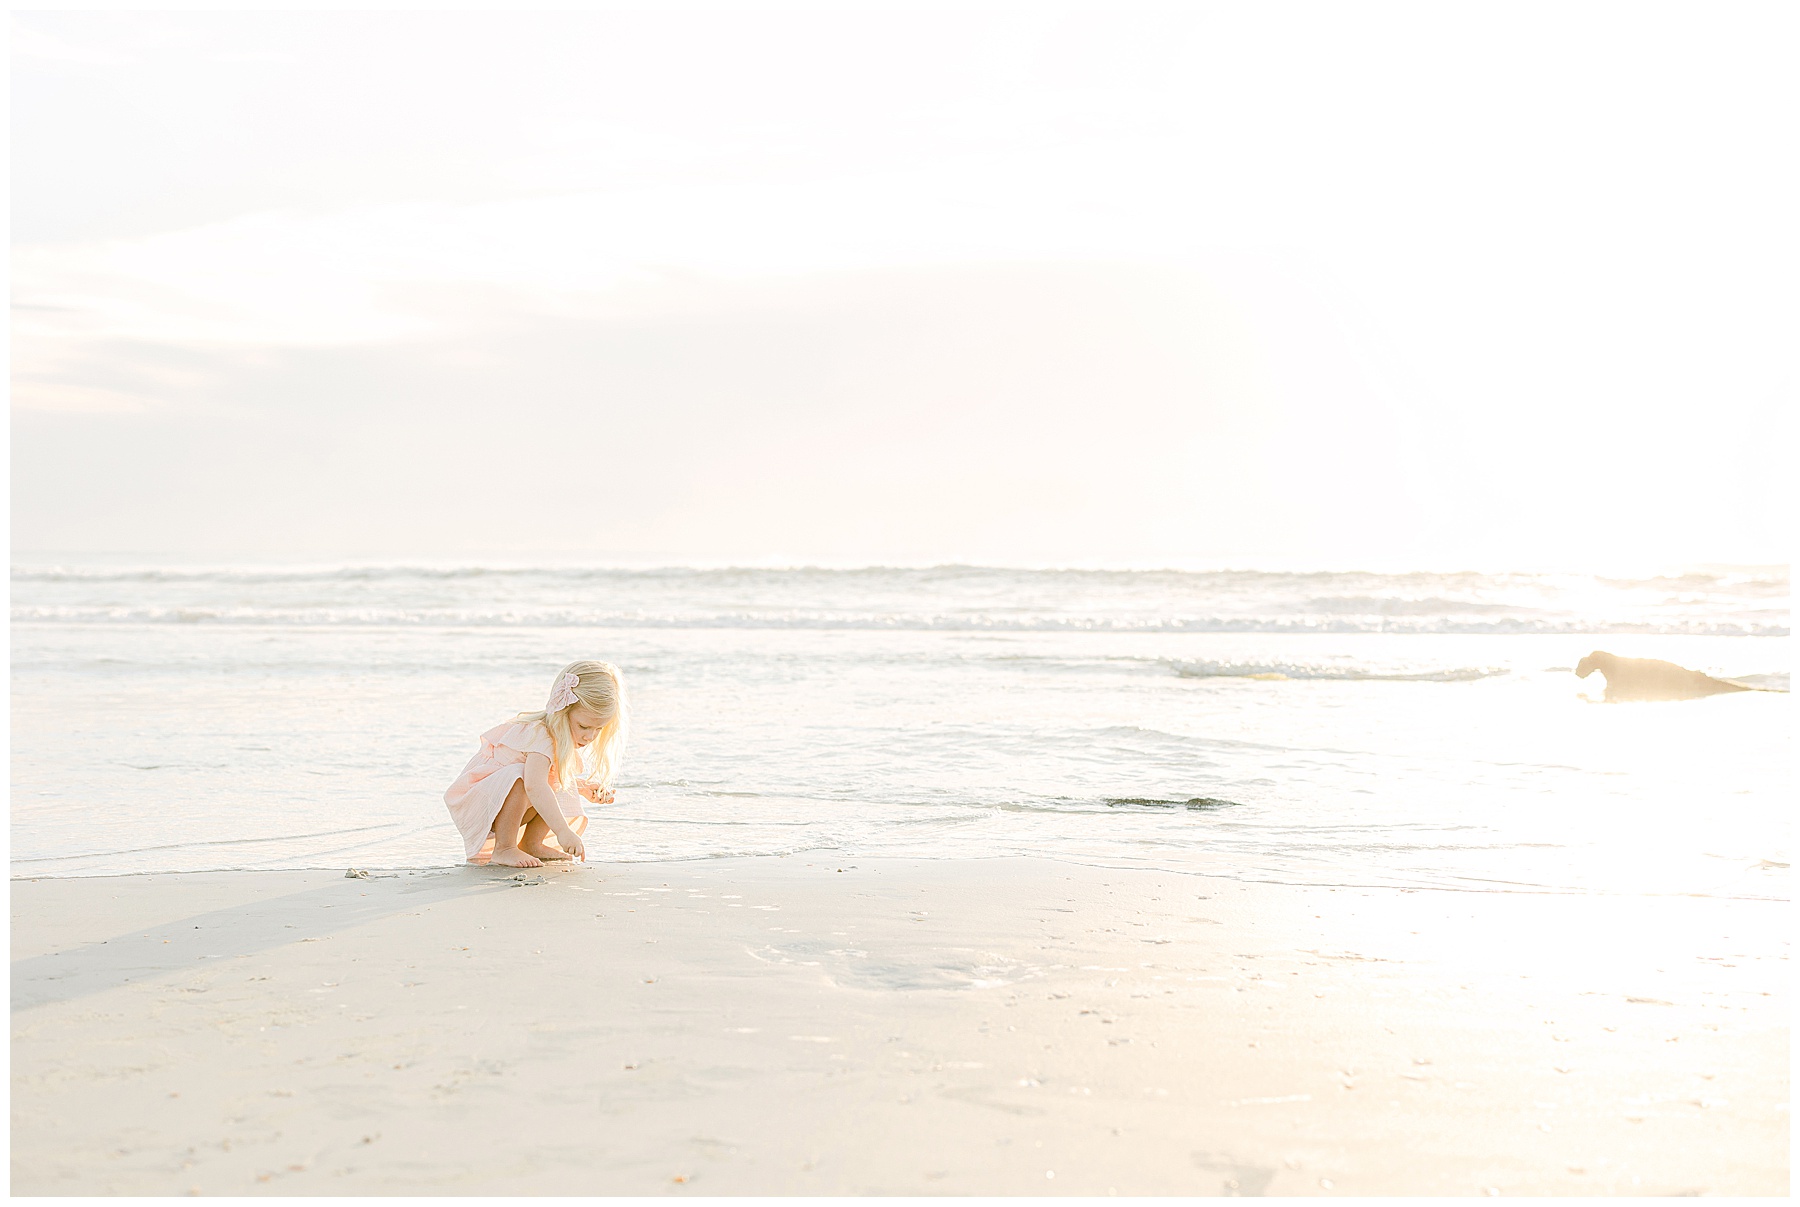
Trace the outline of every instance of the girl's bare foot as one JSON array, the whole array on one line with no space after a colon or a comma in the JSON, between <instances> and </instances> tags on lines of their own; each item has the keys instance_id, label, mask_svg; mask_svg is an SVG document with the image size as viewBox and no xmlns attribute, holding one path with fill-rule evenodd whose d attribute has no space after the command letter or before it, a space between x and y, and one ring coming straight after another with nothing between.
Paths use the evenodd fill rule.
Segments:
<instances>
[{"instance_id":1,"label":"girl's bare foot","mask_svg":"<svg viewBox=\"0 0 1800 1207\"><path fill-rule=\"evenodd\" d=\"M565 861L571 859L570 855L557 848L540 843L532 843L528 842L521 844L520 850L543 861Z\"/></svg>"},{"instance_id":2,"label":"girl's bare foot","mask_svg":"<svg viewBox=\"0 0 1800 1207\"><path fill-rule=\"evenodd\" d=\"M542 861L518 848L496 849L490 859L491 864L519 868L542 867Z\"/></svg>"}]
</instances>

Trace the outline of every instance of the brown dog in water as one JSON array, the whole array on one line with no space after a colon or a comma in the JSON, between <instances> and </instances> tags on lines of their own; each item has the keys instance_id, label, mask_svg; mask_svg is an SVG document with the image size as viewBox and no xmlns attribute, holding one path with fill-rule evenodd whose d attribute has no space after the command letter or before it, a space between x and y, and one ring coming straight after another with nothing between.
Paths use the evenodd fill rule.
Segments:
<instances>
[{"instance_id":1,"label":"brown dog in water","mask_svg":"<svg viewBox=\"0 0 1800 1207\"><path fill-rule=\"evenodd\" d=\"M1604 651L1595 651L1580 660L1575 670L1578 677L1585 678L1597 669L1606 679L1605 700L1609 702L1689 699L1723 693L1759 690L1752 687L1716 678L1666 661L1620 657Z\"/></svg>"}]
</instances>

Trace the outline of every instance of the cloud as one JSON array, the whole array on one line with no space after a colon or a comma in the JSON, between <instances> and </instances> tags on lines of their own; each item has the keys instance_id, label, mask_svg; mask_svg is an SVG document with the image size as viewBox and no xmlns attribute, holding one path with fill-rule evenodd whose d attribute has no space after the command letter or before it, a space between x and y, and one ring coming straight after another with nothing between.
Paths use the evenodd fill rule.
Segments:
<instances>
[{"instance_id":1,"label":"cloud","mask_svg":"<svg viewBox=\"0 0 1800 1207\"><path fill-rule=\"evenodd\" d=\"M1163 547L1276 540L1291 510L1276 471L1304 454L1291 447L1275 457L1281 412L1259 405L1257 374L1238 351L1231 302L1184 274L1096 268L998 266L825 276L673 296L660 311L554 317L522 312L455 337L311 347L174 349L152 342L90 343L80 373L149 401L132 417L23 413L15 429L15 539L30 548L268 549L377 552L486 549L726 557L752 550L818 557L930 558L951 550L975 557L1132 557ZM73 476L87 484L76 503L56 484ZM492 317L491 297L469 307Z\"/></svg>"},{"instance_id":2,"label":"cloud","mask_svg":"<svg viewBox=\"0 0 1800 1207\"><path fill-rule=\"evenodd\" d=\"M30 22L13 20L10 32L10 43L13 54L19 58L40 60L47 62L109 67L132 63L135 57L111 49L64 40L34 27Z\"/></svg>"},{"instance_id":3,"label":"cloud","mask_svg":"<svg viewBox=\"0 0 1800 1207\"><path fill-rule=\"evenodd\" d=\"M339 14L35 15L15 79L15 537L34 547L262 547L457 548L528 539L508 508L585 505L582 468L543 479L543 457L597 460L616 496L588 547L682 552L1118 558L1196 553L1507 548L1516 557L1600 542L1716 554L1785 539L1773 502L1780 417L1791 405L1795 194L1775 147L1791 141L1793 76L1747 9L1704 22L1530 5L1499 16L1435 6L1316 6L1301 21L1247 6L1102 13L1065 10L731 13L701 22L654 12L399 14ZM1681 495L1622 489L1607 464L1682 473ZM54 59L60 45L131 60Z\"/></svg>"},{"instance_id":4,"label":"cloud","mask_svg":"<svg viewBox=\"0 0 1800 1207\"><path fill-rule=\"evenodd\" d=\"M1130 222L1094 220L1118 185L1119 173L1057 155L1021 153L1004 163L942 163L932 171L871 172L809 182L759 181L536 195L470 203L434 201L250 214L191 228L100 242L25 246L16 252L14 294L28 309L21 338L82 335L183 342L309 345L412 338L435 325L418 307L434 288L475 285L535 295L546 309L595 304L604 295L697 277L726 282L956 263L1047 260L1179 263L1218 242L1196 234L1192 189L1177 177L1156 181Z\"/></svg>"}]
</instances>

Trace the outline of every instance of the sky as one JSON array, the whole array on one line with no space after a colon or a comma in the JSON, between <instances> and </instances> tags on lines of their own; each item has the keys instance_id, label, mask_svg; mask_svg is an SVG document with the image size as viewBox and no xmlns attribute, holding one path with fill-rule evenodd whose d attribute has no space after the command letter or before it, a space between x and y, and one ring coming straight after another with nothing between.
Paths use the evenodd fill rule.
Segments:
<instances>
[{"instance_id":1,"label":"sky","mask_svg":"<svg viewBox=\"0 0 1800 1207\"><path fill-rule=\"evenodd\" d=\"M1799 254L1794 20L1782 5L1194 3L1170 7L675 4L547 12L19 12L12 15L12 544L18 555L758 562L1577 567L1789 560Z\"/></svg>"}]
</instances>

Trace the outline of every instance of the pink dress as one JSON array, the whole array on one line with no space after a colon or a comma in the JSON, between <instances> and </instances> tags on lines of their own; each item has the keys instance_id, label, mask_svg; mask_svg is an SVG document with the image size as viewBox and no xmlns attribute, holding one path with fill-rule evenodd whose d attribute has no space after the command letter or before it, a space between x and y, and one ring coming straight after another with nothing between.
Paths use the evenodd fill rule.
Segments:
<instances>
[{"instance_id":1,"label":"pink dress","mask_svg":"<svg viewBox=\"0 0 1800 1207\"><path fill-rule=\"evenodd\" d=\"M480 749L445 794L445 803L463 838L467 862L482 864L489 862L494 846L493 824L512 786L523 779L527 753L537 753L554 760L552 738L542 722L501 724L480 735ZM580 792L559 787L553 760L551 784L563 814L578 834L586 831L586 817Z\"/></svg>"}]
</instances>

